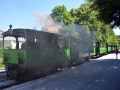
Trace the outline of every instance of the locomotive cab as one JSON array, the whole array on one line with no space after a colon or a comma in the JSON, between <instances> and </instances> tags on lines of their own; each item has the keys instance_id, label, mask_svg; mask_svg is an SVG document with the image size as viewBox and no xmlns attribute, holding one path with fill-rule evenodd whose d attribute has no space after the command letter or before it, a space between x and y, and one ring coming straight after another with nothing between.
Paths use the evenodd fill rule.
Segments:
<instances>
[{"instance_id":1,"label":"locomotive cab","mask_svg":"<svg viewBox=\"0 0 120 90\"><path fill-rule=\"evenodd\" d=\"M19 29L14 29L12 30L11 26L10 29L7 31L3 33L3 64L5 64L5 68L7 73L7 76L17 77L15 76L19 74L17 73L21 73L23 72L25 67L26 67L26 48L22 49L21 45L26 42L26 40L25 36L26 36L24 31L21 30L19 33Z\"/></svg>"},{"instance_id":2,"label":"locomotive cab","mask_svg":"<svg viewBox=\"0 0 120 90\"><path fill-rule=\"evenodd\" d=\"M37 74L37 75L42 73L50 71L68 65L70 60L70 41L69 37L58 35L58 34L41 31L34 30L30 29L12 29L10 25L10 29L7 31L3 33L3 55L4 53L3 60L3 64L5 64L7 75L8 76L19 79L19 75L20 77L27 76L28 78ZM10 39L12 40L7 40ZM9 45L11 46L6 46Z\"/></svg>"}]
</instances>

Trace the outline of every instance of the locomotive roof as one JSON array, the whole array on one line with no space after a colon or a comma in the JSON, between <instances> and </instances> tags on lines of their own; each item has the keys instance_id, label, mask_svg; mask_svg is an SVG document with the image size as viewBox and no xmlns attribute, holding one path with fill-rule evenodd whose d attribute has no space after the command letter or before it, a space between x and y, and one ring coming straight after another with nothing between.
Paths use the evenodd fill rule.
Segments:
<instances>
[{"instance_id":1,"label":"locomotive roof","mask_svg":"<svg viewBox=\"0 0 120 90\"><path fill-rule=\"evenodd\" d=\"M8 36L16 36L20 37L25 35L25 33L30 33L38 35L45 34L53 34L54 35L67 37L67 36L54 33L47 32L43 31L40 31L32 29L25 29L20 28L16 29L12 29L13 31L13 33L10 33L10 31L5 31L7 32L2 33L3 37Z\"/></svg>"},{"instance_id":2,"label":"locomotive roof","mask_svg":"<svg viewBox=\"0 0 120 90\"><path fill-rule=\"evenodd\" d=\"M24 35L24 33L22 29L17 29L17 30L16 29L12 29L12 33L9 30L3 33L2 34L4 38L5 36L18 36L19 37ZM18 31L20 31L19 34ZM20 31L21 30L21 31Z\"/></svg>"}]
</instances>

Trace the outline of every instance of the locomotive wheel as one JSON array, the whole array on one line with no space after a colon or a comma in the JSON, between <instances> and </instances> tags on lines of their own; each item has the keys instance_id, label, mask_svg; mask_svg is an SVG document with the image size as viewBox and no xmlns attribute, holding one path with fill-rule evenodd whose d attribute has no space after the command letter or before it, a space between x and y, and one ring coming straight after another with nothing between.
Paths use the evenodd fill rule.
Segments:
<instances>
[{"instance_id":1,"label":"locomotive wheel","mask_svg":"<svg viewBox=\"0 0 120 90\"><path fill-rule=\"evenodd\" d=\"M7 66L5 66L6 73L6 77L9 78L10 76L10 72Z\"/></svg>"},{"instance_id":2,"label":"locomotive wheel","mask_svg":"<svg viewBox=\"0 0 120 90\"><path fill-rule=\"evenodd\" d=\"M6 73L6 77L9 78L10 76L10 72L8 70Z\"/></svg>"},{"instance_id":3,"label":"locomotive wheel","mask_svg":"<svg viewBox=\"0 0 120 90\"><path fill-rule=\"evenodd\" d=\"M14 80L18 80L18 76L16 72L14 70L8 69L10 70L7 70L6 74L7 78L11 78L9 77L16 79Z\"/></svg>"}]
</instances>

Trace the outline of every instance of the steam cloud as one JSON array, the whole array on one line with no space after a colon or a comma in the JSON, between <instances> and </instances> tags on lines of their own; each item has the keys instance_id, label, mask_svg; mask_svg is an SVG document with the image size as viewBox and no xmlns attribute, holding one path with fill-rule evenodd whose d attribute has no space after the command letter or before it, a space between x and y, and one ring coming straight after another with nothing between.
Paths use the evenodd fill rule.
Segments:
<instances>
[{"instance_id":1,"label":"steam cloud","mask_svg":"<svg viewBox=\"0 0 120 90\"><path fill-rule=\"evenodd\" d=\"M46 15L45 13L34 13L33 16L35 19L36 23L40 26L41 26L41 30L44 31L53 33L57 33L67 36L72 36L73 37L82 39L92 41L96 41L96 36L94 32L91 33L89 29L88 30L88 26L86 29L86 26L75 24L73 23L66 26L64 24L60 24L60 23L54 21L50 15Z\"/></svg>"},{"instance_id":2,"label":"steam cloud","mask_svg":"<svg viewBox=\"0 0 120 90\"><path fill-rule=\"evenodd\" d=\"M43 13L38 14L40 13L34 13L33 15L38 25L39 25L43 28L40 30L53 33L57 33L63 35L73 37L77 39L80 44L80 46L78 46L83 48L80 48L80 52L81 52L79 55L79 57L84 57L88 56L88 52L90 52L90 55L93 54L93 47L92 49L93 44L92 43L96 41L96 36L93 31L92 33L90 29L91 28L88 28L87 24L86 26L84 25L80 25L73 23L70 24L66 26L62 23L61 24L57 22L54 21L50 15L47 15ZM75 48L75 52L76 54L76 50Z\"/></svg>"},{"instance_id":3,"label":"steam cloud","mask_svg":"<svg viewBox=\"0 0 120 90\"><path fill-rule=\"evenodd\" d=\"M43 13L34 13L33 16L38 24L41 26L43 31L54 33L59 33L59 29L63 28L61 26L61 25L58 24L54 21L50 15L47 15Z\"/></svg>"}]
</instances>

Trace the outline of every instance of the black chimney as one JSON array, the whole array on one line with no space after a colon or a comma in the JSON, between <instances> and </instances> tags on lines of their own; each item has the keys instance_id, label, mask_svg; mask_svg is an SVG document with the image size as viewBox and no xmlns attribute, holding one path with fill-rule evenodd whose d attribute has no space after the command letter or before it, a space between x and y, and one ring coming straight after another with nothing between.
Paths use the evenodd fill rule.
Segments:
<instances>
[{"instance_id":1,"label":"black chimney","mask_svg":"<svg viewBox=\"0 0 120 90\"><path fill-rule=\"evenodd\" d=\"M9 25L10 29L12 29L12 25Z\"/></svg>"}]
</instances>

